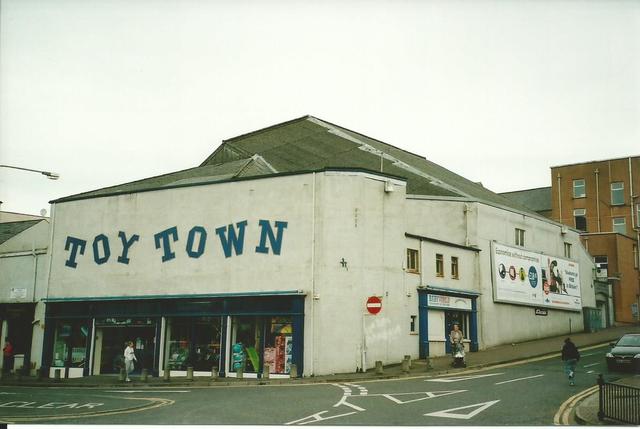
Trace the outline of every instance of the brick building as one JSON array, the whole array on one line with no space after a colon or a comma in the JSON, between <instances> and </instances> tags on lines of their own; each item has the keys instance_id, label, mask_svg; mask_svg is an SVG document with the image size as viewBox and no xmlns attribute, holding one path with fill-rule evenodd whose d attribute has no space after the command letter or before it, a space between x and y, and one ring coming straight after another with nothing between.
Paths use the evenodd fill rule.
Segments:
<instances>
[{"instance_id":1,"label":"brick building","mask_svg":"<svg viewBox=\"0 0 640 429\"><path fill-rule=\"evenodd\" d=\"M551 167L552 184L551 189L551 219L578 229L584 244L596 263L596 277L610 283L613 297L615 321L631 323L639 321L640 281L638 246L640 239L639 221L640 217L640 157L635 156Z\"/></svg>"}]
</instances>

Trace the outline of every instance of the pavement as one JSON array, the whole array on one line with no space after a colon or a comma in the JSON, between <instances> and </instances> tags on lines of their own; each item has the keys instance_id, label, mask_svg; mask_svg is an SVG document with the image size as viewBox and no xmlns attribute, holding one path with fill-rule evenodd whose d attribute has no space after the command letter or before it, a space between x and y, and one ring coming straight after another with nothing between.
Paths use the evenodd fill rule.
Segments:
<instances>
[{"instance_id":1,"label":"pavement","mask_svg":"<svg viewBox=\"0 0 640 429\"><path fill-rule=\"evenodd\" d=\"M126 386L145 387L225 386L244 385L323 383L352 382L379 379L388 379L430 375L438 375L459 372L466 369L451 368L451 356L442 356L412 361L408 371L403 371L401 364L385 366L382 374L377 374L373 368L361 373L334 374L290 379L269 379L198 377L189 380L185 377L172 377L168 381L161 377L148 377L147 381L141 381L138 375ZM475 352L468 352L466 356L467 369L481 369L485 367L535 358L559 356L564 339L569 335L578 348L609 343L626 333L640 333L640 325L628 325L604 329L594 332L583 332L550 337L526 342L503 345ZM40 379L29 376L4 375L0 380L0 385L11 386L48 387L52 386L67 387L121 387L126 384L115 375L104 375L56 380L50 378ZM598 390L590 395L585 396L576 404L574 417L577 423L585 425L610 425L616 423L609 421L602 422L598 420ZM630 374L615 382L640 387L640 376Z\"/></svg>"}]
</instances>

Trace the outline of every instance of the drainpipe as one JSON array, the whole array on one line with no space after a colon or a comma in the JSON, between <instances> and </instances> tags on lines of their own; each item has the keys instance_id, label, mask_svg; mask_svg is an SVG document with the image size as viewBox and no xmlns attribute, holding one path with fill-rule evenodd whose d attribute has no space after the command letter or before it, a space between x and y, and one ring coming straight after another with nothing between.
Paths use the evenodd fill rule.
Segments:
<instances>
[{"instance_id":1,"label":"drainpipe","mask_svg":"<svg viewBox=\"0 0 640 429\"><path fill-rule=\"evenodd\" d=\"M315 375L316 347L315 310L316 293L315 286L315 237L316 233L315 229L316 225L316 174L315 171L312 175L312 197L311 242L311 290L311 365L310 374Z\"/></svg>"},{"instance_id":2,"label":"drainpipe","mask_svg":"<svg viewBox=\"0 0 640 429\"><path fill-rule=\"evenodd\" d=\"M557 174L557 183L558 193L559 213L559 223L562 223L562 206L561 187L561 176L559 172Z\"/></svg>"},{"instance_id":3,"label":"drainpipe","mask_svg":"<svg viewBox=\"0 0 640 429\"><path fill-rule=\"evenodd\" d=\"M601 232L601 221L599 203L600 202L599 197L599 169L595 169L594 174L595 172L596 186L596 199L597 221L597 228L598 232Z\"/></svg>"}]
</instances>

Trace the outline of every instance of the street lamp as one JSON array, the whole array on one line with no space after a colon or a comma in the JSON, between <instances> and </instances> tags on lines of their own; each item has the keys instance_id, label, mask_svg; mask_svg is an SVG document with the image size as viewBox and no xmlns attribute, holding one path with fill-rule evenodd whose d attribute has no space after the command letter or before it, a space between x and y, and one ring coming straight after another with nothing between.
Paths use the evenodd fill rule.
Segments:
<instances>
[{"instance_id":1,"label":"street lamp","mask_svg":"<svg viewBox=\"0 0 640 429\"><path fill-rule=\"evenodd\" d=\"M46 177L51 180L55 180L59 179L60 175L56 173L53 172L43 171L31 169L6 165L0 165L0 167L9 168L27 171L33 172L40 173Z\"/></svg>"}]
</instances>

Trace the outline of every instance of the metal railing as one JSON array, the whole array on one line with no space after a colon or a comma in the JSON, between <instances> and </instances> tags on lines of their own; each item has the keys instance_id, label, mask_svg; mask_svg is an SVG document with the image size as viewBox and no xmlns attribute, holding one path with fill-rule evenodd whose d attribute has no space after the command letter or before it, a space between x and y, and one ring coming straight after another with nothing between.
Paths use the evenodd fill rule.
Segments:
<instances>
[{"instance_id":1,"label":"metal railing","mask_svg":"<svg viewBox=\"0 0 640 429\"><path fill-rule=\"evenodd\" d=\"M599 406L598 417L600 421L606 418L629 424L640 424L640 388L614 383L605 382L601 373L598 378L599 394Z\"/></svg>"}]
</instances>

